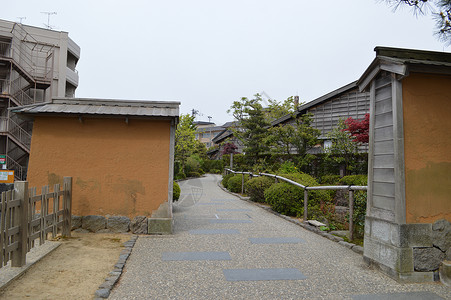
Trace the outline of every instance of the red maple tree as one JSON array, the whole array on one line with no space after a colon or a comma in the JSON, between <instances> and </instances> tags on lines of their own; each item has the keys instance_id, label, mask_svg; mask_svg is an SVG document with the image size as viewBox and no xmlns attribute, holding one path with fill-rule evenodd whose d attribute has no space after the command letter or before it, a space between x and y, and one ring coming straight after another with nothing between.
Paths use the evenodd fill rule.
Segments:
<instances>
[{"instance_id":1,"label":"red maple tree","mask_svg":"<svg viewBox=\"0 0 451 300\"><path fill-rule=\"evenodd\" d=\"M233 143L232 143L228 142L230 143L225 143L222 152L222 154L236 154L239 152L235 151L239 148Z\"/></svg>"},{"instance_id":2,"label":"red maple tree","mask_svg":"<svg viewBox=\"0 0 451 300\"><path fill-rule=\"evenodd\" d=\"M350 132L351 136L353 137L353 141L359 143L368 143L369 141L369 116L371 116L367 113L363 119L354 119L350 117L344 121L347 127L342 131L346 131Z\"/></svg>"}]
</instances>

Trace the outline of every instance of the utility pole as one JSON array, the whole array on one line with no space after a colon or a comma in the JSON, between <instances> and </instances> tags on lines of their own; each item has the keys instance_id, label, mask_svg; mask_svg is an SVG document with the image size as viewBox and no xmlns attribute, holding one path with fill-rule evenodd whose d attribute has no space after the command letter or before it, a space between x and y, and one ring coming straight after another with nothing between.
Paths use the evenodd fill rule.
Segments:
<instances>
[{"instance_id":1,"label":"utility pole","mask_svg":"<svg viewBox=\"0 0 451 300\"><path fill-rule=\"evenodd\" d=\"M44 22L44 27L45 25L47 29L52 29L52 26L50 26L50 15L57 15L57 12L40 12L43 14L47 14L48 18L48 21L46 25Z\"/></svg>"},{"instance_id":2,"label":"utility pole","mask_svg":"<svg viewBox=\"0 0 451 300\"><path fill-rule=\"evenodd\" d=\"M211 128L211 124L209 124L210 128L209 132L210 130L210 141L209 146L212 147L212 143ZM211 123L212 116L211 118L211 116L207 116L208 120L209 118L209 123Z\"/></svg>"}]
</instances>

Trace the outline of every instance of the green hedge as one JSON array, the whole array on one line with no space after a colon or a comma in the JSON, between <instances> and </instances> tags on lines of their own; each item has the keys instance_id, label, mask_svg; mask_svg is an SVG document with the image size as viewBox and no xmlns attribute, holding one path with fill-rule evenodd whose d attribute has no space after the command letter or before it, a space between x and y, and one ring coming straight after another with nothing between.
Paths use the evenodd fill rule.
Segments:
<instances>
[{"instance_id":1,"label":"green hedge","mask_svg":"<svg viewBox=\"0 0 451 300\"><path fill-rule=\"evenodd\" d=\"M249 180L245 183L245 190L247 195L250 196L250 200L256 202L261 202L261 203L265 202L265 196L264 194L265 190L272 186L275 182L274 179L264 176L259 176L261 177L256 177Z\"/></svg>"},{"instance_id":2,"label":"green hedge","mask_svg":"<svg viewBox=\"0 0 451 300\"><path fill-rule=\"evenodd\" d=\"M177 201L179 199L181 191L180 187L177 182L174 181L173 184L173 201Z\"/></svg>"},{"instance_id":3,"label":"green hedge","mask_svg":"<svg viewBox=\"0 0 451 300\"><path fill-rule=\"evenodd\" d=\"M272 209L280 213L291 216L301 216L303 213L303 189L288 183L283 182L274 184L270 187L264 192L265 202L271 205Z\"/></svg>"},{"instance_id":4,"label":"green hedge","mask_svg":"<svg viewBox=\"0 0 451 300\"><path fill-rule=\"evenodd\" d=\"M367 186L367 184L368 180L367 175L348 175L350 176L345 176L339 180L339 183L342 185L350 185Z\"/></svg>"},{"instance_id":5,"label":"green hedge","mask_svg":"<svg viewBox=\"0 0 451 300\"><path fill-rule=\"evenodd\" d=\"M227 189L232 192L236 193L240 193L242 190L242 176L241 174L237 174L230 178L227 183ZM244 182L246 183L249 179L249 177L245 175L244 178Z\"/></svg>"},{"instance_id":6,"label":"green hedge","mask_svg":"<svg viewBox=\"0 0 451 300\"><path fill-rule=\"evenodd\" d=\"M265 191L265 201L272 206L273 209L280 213L286 214L294 216L299 216L303 215L303 204L304 194L302 188L283 182L274 185ZM309 197L308 202L308 212L309 218L314 218L323 214L321 208L332 202L331 191L313 190L308 193ZM315 178L305 173L292 173L288 174L278 174L281 176L306 186L317 186L319 185Z\"/></svg>"},{"instance_id":7,"label":"green hedge","mask_svg":"<svg viewBox=\"0 0 451 300\"><path fill-rule=\"evenodd\" d=\"M223 186L223 187L227 188L228 180L235 175L232 173L230 173L224 176L223 177L222 182L221 182Z\"/></svg>"}]
</instances>

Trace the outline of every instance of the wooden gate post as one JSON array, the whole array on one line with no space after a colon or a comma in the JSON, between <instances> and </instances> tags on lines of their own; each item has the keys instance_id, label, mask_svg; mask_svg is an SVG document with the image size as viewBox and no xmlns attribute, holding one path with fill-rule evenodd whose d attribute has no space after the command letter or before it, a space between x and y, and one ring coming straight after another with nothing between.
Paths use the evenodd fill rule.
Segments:
<instances>
[{"instance_id":1,"label":"wooden gate post","mask_svg":"<svg viewBox=\"0 0 451 300\"><path fill-rule=\"evenodd\" d=\"M11 252L11 267L23 267L26 263L26 256L28 248L28 201L29 203L28 194L28 182L24 181L19 181L14 183L14 199L20 199L21 205L15 208L16 211L14 219L14 226L19 226L18 239L18 250Z\"/></svg>"},{"instance_id":2,"label":"wooden gate post","mask_svg":"<svg viewBox=\"0 0 451 300\"><path fill-rule=\"evenodd\" d=\"M64 177L63 186L64 193L63 196L63 212L64 210L63 217L64 219L62 231L62 235L65 236L70 237L71 235L71 230L72 224L71 226L72 212L71 214L72 208L72 177Z\"/></svg>"}]
</instances>

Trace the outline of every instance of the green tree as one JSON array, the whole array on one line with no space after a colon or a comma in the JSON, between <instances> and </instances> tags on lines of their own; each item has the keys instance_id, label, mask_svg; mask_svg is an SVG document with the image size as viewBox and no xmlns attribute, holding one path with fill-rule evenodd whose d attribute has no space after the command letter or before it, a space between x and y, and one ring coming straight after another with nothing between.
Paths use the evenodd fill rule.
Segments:
<instances>
[{"instance_id":1,"label":"green tree","mask_svg":"<svg viewBox=\"0 0 451 300\"><path fill-rule=\"evenodd\" d=\"M189 156L193 154L196 149L196 141L195 137L196 129L196 125L194 125L194 116L187 114L181 114L180 117L175 134L175 160L180 162L181 166L180 172L185 173L186 160Z\"/></svg>"},{"instance_id":2,"label":"green tree","mask_svg":"<svg viewBox=\"0 0 451 300\"><path fill-rule=\"evenodd\" d=\"M269 129L269 134L270 133L267 139L273 153L282 154L286 154L294 160L295 156L301 165L302 165L307 156L307 152L315 146L318 142L318 138L320 134L320 130L316 129L311 126L313 114L309 113L298 116L293 116L294 122L287 124L280 124Z\"/></svg>"},{"instance_id":3,"label":"green tree","mask_svg":"<svg viewBox=\"0 0 451 300\"><path fill-rule=\"evenodd\" d=\"M354 142L352 137L348 130L346 131L347 126L345 123L344 119L340 119L338 125L331 131L326 136L333 141L331 147L326 149L326 153L328 154L328 158L341 165L344 165L345 169L345 175L348 175L353 165L353 159L358 151L358 145Z\"/></svg>"},{"instance_id":4,"label":"green tree","mask_svg":"<svg viewBox=\"0 0 451 300\"><path fill-rule=\"evenodd\" d=\"M243 150L249 163L256 164L263 153L268 152L269 148L265 142L267 136L268 128L270 124L266 117L261 103L263 98L257 93L252 100L245 97L242 98L238 101L234 101L231 107L227 112L233 114L234 118L238 121L238 125L232 129L235 137L237 137L242 143L244 147Z\"/></svg>"},{"instance_id":5,"label":"green tree","mask_svg":"<svg viewBox=\"0 0 451 300\"><path fill-rule=\"evenodd\" d=\"M268 106L264 109L266 118L268 122L271 122L280 118L286 115L293 114L295 111L294 97L290 97L283 101L279 101L271 99L268 99Z\"/></svg>"},{"instance_id":6,"label":"green tree","mask_svg":"<svg viewBox=\"0 0 451 300\"><path fill-rule=\"evenodd\" d=\"M385 0L388 4L394 7L394 11L401 7L406 6L413 8L414 15L423 15L431 13L433 17L436 21L436 30L435 34L439 40L451 45L451 0Z\"/></svg>"}]
</instances>

